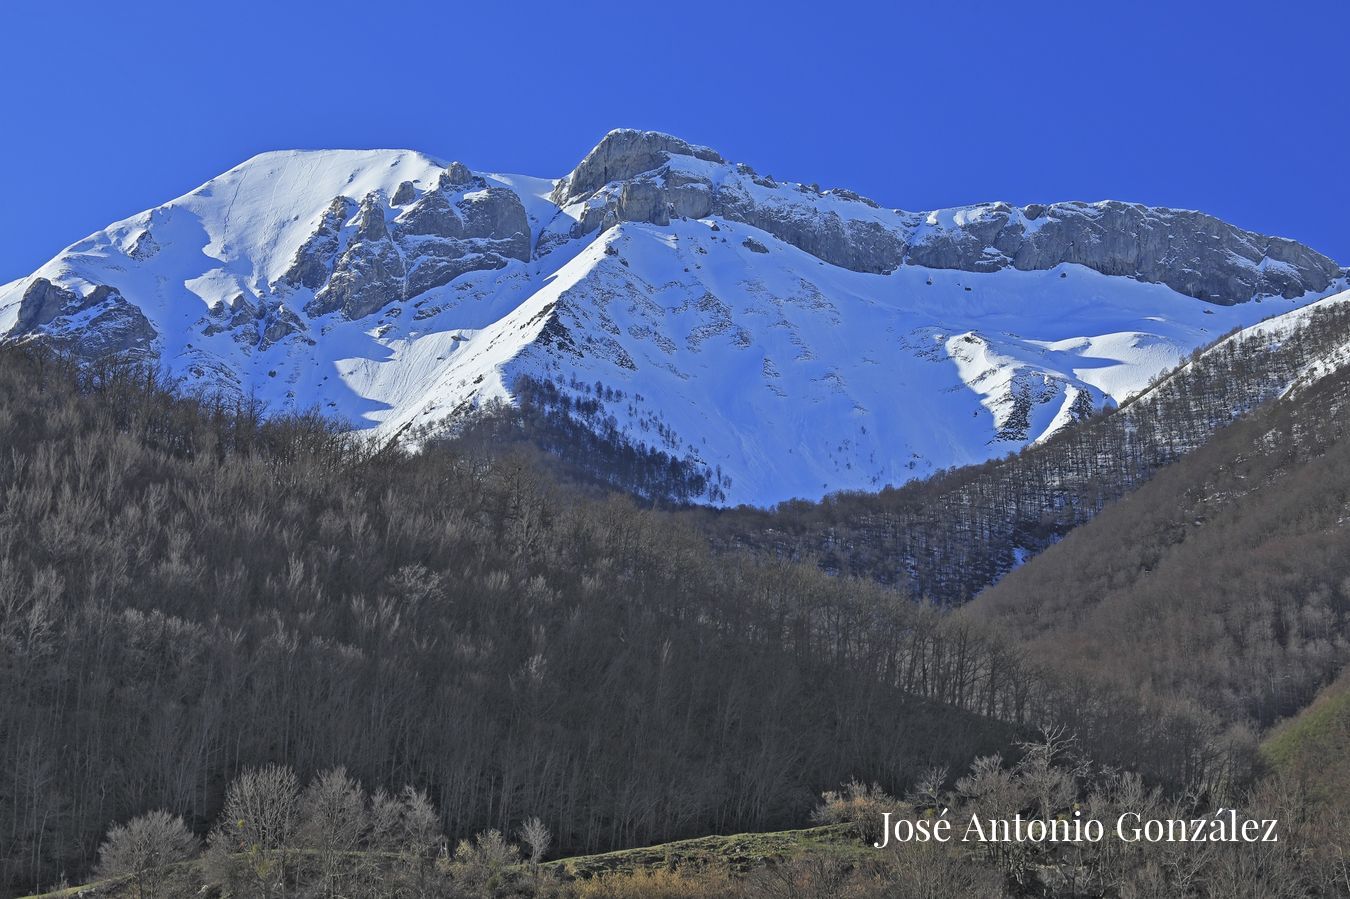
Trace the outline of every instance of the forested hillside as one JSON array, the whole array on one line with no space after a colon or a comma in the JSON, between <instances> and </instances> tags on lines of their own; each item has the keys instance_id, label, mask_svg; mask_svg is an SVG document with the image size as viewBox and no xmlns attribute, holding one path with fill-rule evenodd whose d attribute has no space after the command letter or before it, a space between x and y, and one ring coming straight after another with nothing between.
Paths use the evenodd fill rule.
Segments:
<instances>
[{"instance_id":1,"label":"forested hillside","mask_svg":"<svg viewBox=\"0 0 1350 899\"><path fill-rule=\"evenodd\" d=\"M1258 732L1301 710L1350 663L1350 377L1343 370L1222 430L1211 441L976 598L967 611L1020 637L1031 654L1047 659L1064 674L1186 713L1253 753ZM1323 765L1345 764L1341 756L1323 758Z\"/></svg>"},{"instance_id":2,"label":"forested hillside","mask_svg":"<svg viewBox=\"0 0 1350 899\"><path fill-rule=\"evenodd\" d=\"M436 829L454 840L494 827L508 833L536 815L550 824L558 853L610 849L681 837L802 825L821 791L856 777L903 792L933 765L956 771L995 751L1016 759L1024 735L1056 723L1070 728L1084 757L1191 796L1234 797L1261 771L1257 730L1295 712L1345 665L1350 594L1342 521L1350 507L1350 452L1341 438L1350 419L1350 373L1335 373L1220 430L1221 417L1270 396L1344 337L1350 318L1332 305L1271 350L1242 340L1198 360L1145 400L1012 460L895 493L932 524L928 576L948 585L961 539L992 560L1002 537L1036 520L1045 541L1107 505L1114 492L1152 478L959 612L942 611L864 578L838 577L792 560L718 551L692 517L641 508L630 499L562 482L532 443L540 430L566 438L557 407L488 410L473 428L427 443L422 453L353 439L317 416L262 418L258 410L187 397L140 368L78 367L39 352L2 348L0 356L0 670L6 687L0 707L0 882L11 892L87 873L109 824L158 809L182 816L199 835L222 813L231 781L262 764L286 764L303 782L340 765L370 790L423 789L437 810ZM672 484L692 475L657 457L632 455L631 469Z\"/></svg>"},{"instance_id":3,"label":"forested hillside","mask_svg":"<svg viewBox=\"0 0 1350 899\"><path fill-rule=\"evenodd\" d=\"M1001 746L1037 706L1036 676L991 635L875 586L838 581L808 567L718 559L702 536L622 498L592 499L553 485L521 450L496 453L486 443L447 443L417 455L351 441L317 418L259 419L254 408L228 408L182 397L140 370L85 369L8 347L0 351L0 677L0 879L11 891L86 872L108 824L157 808L183 815L201 833L220 810L228 781L246 767L278 761L305 777L340 764L372 789L425 788L441 810L440 827L453 838L539 816L550 822L558 851L625 847L667 838L800 823L822 789L856 775L901 785L929 764L957 764Z\"/></svg>"},{"instance_id":4,"label":"forested hillside","mask_svg":"<svg viewBox=\"0 0 1350 899\"><path fill-rule=\"evenodd\" d=\"M695 512L721 548L747 548L760 554L809 562L825 571L874 579L912 597L950 605L965 602L1030 555L1039 552L1168 465L1204 443L1216 430L1298 382L1327 372L1350 344L1350 305L1343 296L1262 327L1246 330L1200 353L1133 402L1004 459L950 471L878 493L840 493L818 502L783 503L771 510L743 509Z\"/></svg>"}]
</instances>

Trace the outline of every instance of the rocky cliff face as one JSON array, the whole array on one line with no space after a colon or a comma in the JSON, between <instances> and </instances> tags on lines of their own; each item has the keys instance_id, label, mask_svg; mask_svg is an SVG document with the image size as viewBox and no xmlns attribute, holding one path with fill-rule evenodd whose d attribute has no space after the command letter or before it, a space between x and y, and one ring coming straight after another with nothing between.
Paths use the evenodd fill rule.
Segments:
<instances>
[{"instance_id":1,"label":"rocky cliff face","mask_svg":"<svg viewBox=\"0 0 1350 899\"><path fill-rule=\"evenodd\" d=\"M1250 233L1203 213L1110 201L1095 203L1072 202L1016 208L1004 203L918 213L880 209L875 202L846 190L822 191L814 186L781 184L744 166L727 166L716 153L654 132L618 131L609 134L553 192L556 202L579 210L569 236L574 238L625 220L664 225L673 217L700 218L711 215L750 224L831 264L861 272L888 273L905 264L980 273L1002 269L1047 270L1069 262L1106 274L1165 284L1181 294L1228 306L1263 296L1291 298L1325 289L1342 271L1332 260L1294 241Z\"/></svg>"},{"instance_id":2,"label":"rocky cliff face","mask_svg":"<svg viewBox=\"0 0 1350 899\"><path fill-rule=\"evenodd\" d=\"M440 174L435 185L420 196L411 181L401 182L391 199L376 190L362 197L349 233L343 230L353 204L349 197L335 197L313 233L300 248L280 284L316 291L304 310L313 317L338 312L350 320L365 317L396 301L417 296L469 272L503 268L507 259L529 260L532 233L520 198L511 190L490 186L457 161Z\"/></svg>"},{"instance_id":3,"label":"rocky cliff face","mask_svg":"<svg viewBox=\"0 0 1350 899\"><path fill-rule=\"evenodd\" d=\"M1227 306L1262 296L1298 297L1309 291L1323 291L1341 272L1332 260L1295 242L1244 231L1203 213L1108 201L1097 203L1065 203L1017 208L1001 203L973 208L956 217L931 212L909 236L905 262L924 266L986 272L1009 266L1022 270L1045 270L1064 263L1079 264L1103 273L1163 284L1183 294Z\"/></svg>"},{"instance_id":4,"label":"rocky cliff face","mask_svg":"<svg viewBox=\"0 0 1350 899\"><path fill-rule=\"evenodd\" d=\"M657 132L620 129L609 133L592 149L566 178L559 182L552 195L553 201L562 207L584 199L611 182L629 180L641 174L657 170L673 156L684 156L719 164L724 161L719 154L709 148L695 146L673 136Z\"/></svg>"},{"instance_id":5,"label":"rocky cliff face","mask_svg":"<svg viewBox=\"0 0 1350 899\"><path fill-rule=\"evenodd\" d=\"M50 336L50 342L60 349L90 358L114 356L150 359L156 332L140 309L126 300L117 289L106 285L95 285L82 296L74 290L63 289L44 278L35 278L24 292L18 304L17 318L7 335L12 338Z\"/></svg>"}]
</instances>

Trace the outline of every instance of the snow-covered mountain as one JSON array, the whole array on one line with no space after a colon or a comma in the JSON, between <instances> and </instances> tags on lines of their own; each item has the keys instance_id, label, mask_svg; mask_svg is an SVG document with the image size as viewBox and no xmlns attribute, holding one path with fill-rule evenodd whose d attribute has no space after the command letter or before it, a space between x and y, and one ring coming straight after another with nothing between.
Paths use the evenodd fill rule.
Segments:
<instances>
[{"instance_id":1,"label":"snow-covered mountain","mask_svg":"<svg viewBox=\"0 0 1350 899\"><path fill-rule=\"evenodd\" d=\"M948 466L982 461L1035 441L1107 402L1119 402L1214 338L1345 289L1347 271L1301 244L1242 231L1207 215L1114 202L1015 207L1000 203L918 213L887 209L851 192L777 181L705 148L653 132L615 131L561 180L485 173L407 150L275 152L256 157L181 197L78 241L30 276L0 287L0 332L12 339L44 339L89 358L118 353L156 360L191 387L259 398L275 410L316 407L387 435L436 424L495 398L509 401L522 374L595 404L630 439L719 474L726 501L762 504L848 488L879 489Z\"/></svg>"}]
</instances>

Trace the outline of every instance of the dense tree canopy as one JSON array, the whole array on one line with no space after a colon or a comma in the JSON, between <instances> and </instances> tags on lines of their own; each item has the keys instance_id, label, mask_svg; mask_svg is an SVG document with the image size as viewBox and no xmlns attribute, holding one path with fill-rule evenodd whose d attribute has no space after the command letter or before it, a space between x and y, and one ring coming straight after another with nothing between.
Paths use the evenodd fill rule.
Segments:
<instances>
[{"instance_id":1,"label":"dense tree canopy","mask_svg":"<svg viewBox=\"0 0 1350 899\"><path fill-rule=\"evenodd\" d=\"M494 409L416 452L358 440L315 415L263 419L257 408L183 396L143 369L75 367L38 351L0 348L0 867L0 893L91 870L110 822L184 821L200 837L228 804L227 786L244 771L281 765L328 791L304 797L308 811L345 800L345 778L392 792L409 785L451 839L538 822L556 852L616 848L687 836L801 824L818 794L855 776L901 790L934 764L960 770L980 753L1011 752L1030 727L1062 722L1092 758L1168 787L1229 796L1254 774L1256 732L1300 707L1346 663L1350 592L1343 522L1350 506L1349 377L1339 374L1225 428L1235 411L1257 405L1350 328L1350 317L1333 313L1269 352L1238 344L1179 371L1153 397L1010 459L881 494L762 512L664 512L647 507L717 489L718 475L589 427L588 409L561 405L545 383L527 384L521 410ZM963 611L946 610L1013 568L1016 552L1057 542ZM596 486L631 477L639 502ZM341 831L324 831L323 845L345 846Z\"/></svg>"},{"instance_id":2,"label":"dense tree canopy","mask_svg":"<svg viewBox=\"0 0 1350 899\"><path fill-rule=\"evenodd\" d=\"M308 775L341 764L366 784L429 789L452 837L541 817L561 850L619 847L663 838L798 822L819 789L855 773L897 784L932 762L957 761L1005 743L1009 725L1028 714L1029 676L995 638L873 585L838 581L807 567L715 557L698 533L619 496L589 496L553 483L524 449L496 452L484 441L446 442L417 454L353 441L314 417L261 421L256 412L179 396L141 371L78 371L54 359L4 349L0 364L0 667L6 688L0 701L0 865L5 883L30 885L89 866L106 825L155 808L185 817L198 832L217 814L229 778L245 767L277 762Z\"/></svg>"}]
</instances>

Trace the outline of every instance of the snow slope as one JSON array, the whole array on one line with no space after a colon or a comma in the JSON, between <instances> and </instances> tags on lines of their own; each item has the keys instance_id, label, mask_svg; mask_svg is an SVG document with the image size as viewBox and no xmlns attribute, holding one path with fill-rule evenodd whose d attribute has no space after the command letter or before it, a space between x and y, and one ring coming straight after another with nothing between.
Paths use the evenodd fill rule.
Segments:
<instances>
[{"instance_id":1,"label":"snow slope","mask_svg":"<svg viewBox=\"0 0 1350 899\"><path fill-rule=\"evenodd\" d=\"M723 474L727 502L762 504L849 488L876 489L950 466L984 461L1039 439L1106 401L1118 403L1216 335L1319 300L1336 288L1231 305L1209 304L1166 287L1065 262L1043 270L969 271L904 264L881 274L833 264L752 224L720 214L641 221L611 214L642 198L639 190L617 182L582 201L560 197L558 180L477 173L477 181L446 186L446 162L410 150L278 152L260 155L177 199L113 225L69 247L32 275L0 288L0 331L16 339L52 338L77 351L98 344L93 329L109 328L120 348L156 359L189 386L260 398L273 410L316 407L384 435L435 423L495 398L510 401L517 376L548 378L568 392L592 398L597 381L618 392L602 403L628 437ZM848 216L866 228L896 214L827 194L785 194L722 163L680 156L675 167L755 195L766 215ZM318 311L320 290L295 279L296 260L308 253L333 272L349 261L355 277L389 277L390 300L368 316ZM413 234L412 213L440 189L467 235L478 219L487 238ZM408 296L417 252L484 266ZM528 222L529 253L489 252L509 241L514 201L502 191L514 193ZM917 232L980 216L967 209L906 215ZM347 197L325 256L313 249L327 212L337 196Z\"/></svg>"}]
</instances>

